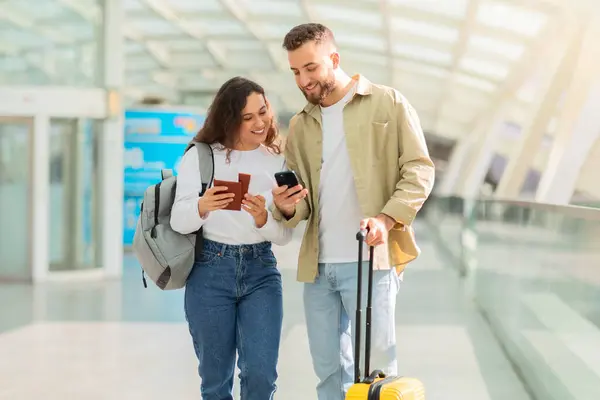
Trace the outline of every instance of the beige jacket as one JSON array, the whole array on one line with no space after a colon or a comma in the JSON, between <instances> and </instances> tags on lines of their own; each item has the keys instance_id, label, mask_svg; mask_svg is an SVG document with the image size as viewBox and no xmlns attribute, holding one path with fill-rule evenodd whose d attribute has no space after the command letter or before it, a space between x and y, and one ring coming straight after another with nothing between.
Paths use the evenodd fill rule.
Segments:
<instances>
[{"instance_id":1,"label":"beige jacket","mask_svg":"<svg viewBox=\"0 0 600 400\"><path fill-rule=\"evenodd\" d=\"M411 224L424 202L432 191L435 170L428 151L417 114L404 97L395 89L371 83L364 76L358 75L352 78L357 80L356 93L344 108L344 122L347 146L361 210L368 217L374 217L382 213L394 218L397 224L389 233L388 246L377 246L374 269L389 269L392 265L400 272L420 254ZM302 220L307 221L298 261L297 279L302 282L313 282L318 274L319 234L319 209L318 205L322 147L321 114L319 106L308 104L291 119L289 132L284 151L288 167L296 172L302 184L310 193L297 207L295 215L288 221L274 206L271 210L276 220L284 220L287 226L294 227ZM347 232L353 236L357 232Z\"/></svg>"}]
</instances>

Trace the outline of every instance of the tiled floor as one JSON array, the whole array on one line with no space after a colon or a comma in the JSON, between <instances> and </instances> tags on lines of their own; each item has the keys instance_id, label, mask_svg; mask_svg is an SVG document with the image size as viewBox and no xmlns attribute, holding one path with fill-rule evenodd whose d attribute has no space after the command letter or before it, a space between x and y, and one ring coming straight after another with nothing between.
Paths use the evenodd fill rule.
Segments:
<instances>
[{"instance_id":1,"label":"tiled floor","mask_svg":"<svg viewBox=\"0 0 600 400\"><path fill-rule=\"evenodd\" d=\"M14 400L91 399L200 399L196 364L182 310L182 291L165 293L151 287L143 289L135 259L128 255L123 281L98 284L83 283L32 287L26 286L0 286L0 301L11 306L0 309L0 398ZM398 353L401 373L421 378L426 386L429 400L461 399L484 400L530 400L484 322L464 296L464 290L453 269L446 266L430 241L425 226L418 226L418 236L424 254L406 271L397 309ZM301 285L295 281L295 260L299 241L277 252L284 279L285 311L278 399L291 400L316 399L314 388L316 382L310 363L301 302Z\"/></svg>"}]
</instances>

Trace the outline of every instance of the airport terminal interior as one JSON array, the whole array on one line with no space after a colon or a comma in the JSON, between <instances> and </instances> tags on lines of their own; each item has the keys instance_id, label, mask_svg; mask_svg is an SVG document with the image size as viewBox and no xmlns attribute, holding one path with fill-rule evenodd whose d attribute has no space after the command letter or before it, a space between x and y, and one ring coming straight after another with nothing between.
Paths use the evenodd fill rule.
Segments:
<instances>
[{"instance_id":1,"label":"airport terminal interior","mask_svg":"<svg viewBox=\"0 0 600 400\"><path fill-rule=\"evenodd\" d=\"M600 396L600 101L600 46L592 44L600 35L600 3L596 0L0 0L0 400L200 399L197 362L184 312L184 289L161 291L150 279L145 289L140 264L131 247L145 189L161 181L161 169L177 169L186 145L199 130L218 88L232 76L245 76L263 86L285 139L290 119L307 104L291 72L282 39L293 26L309 22L323 23L334 32L343 71L399 90L417 113L436 172L434 189L412 225L421 254L404 272L396 307L398 374L422 380L428 400L597 400ZM284 318L275 398L285 400L316 399L317 380L310 357L302 296L303 284L297 280L297 260L305 227L300 223L287 246L273 246L283 281ZM236 377L233 398L240 399L239 382Z\"/></svg>"}]
</instances>

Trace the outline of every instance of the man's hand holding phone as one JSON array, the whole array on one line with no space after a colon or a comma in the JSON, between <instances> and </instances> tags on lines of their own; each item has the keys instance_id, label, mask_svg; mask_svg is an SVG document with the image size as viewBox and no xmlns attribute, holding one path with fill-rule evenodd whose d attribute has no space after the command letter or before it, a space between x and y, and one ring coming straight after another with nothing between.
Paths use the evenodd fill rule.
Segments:
<instances>
[{"instance_id":1,"label":"man's hand holding phone","mask_svg":"<svg viewBox=\"0 0 600 400\"><path fill-rule=\"evenodd\" d=\"M283 186L277 187L272 190L273 197L273 201L276 206L287 219L291 218L295 213L296 206L308 193L307 189L304 189L300 184L290 188L285 185Z\"/></svg>"},{"instance_id":2,"label":"man's hand holding phone","mask_svg":"<svg viewBox=\"0 0 600 400\"><path fill-rule=\"evenodd\" d=\"M305 198L309 191L300 185L294 171L285 171L277 174L275 176L278 186L272 190L273 197L273 201L276 206L287 219L291 218L295 213L296 205Z\"/></svg>"}]
</instances>

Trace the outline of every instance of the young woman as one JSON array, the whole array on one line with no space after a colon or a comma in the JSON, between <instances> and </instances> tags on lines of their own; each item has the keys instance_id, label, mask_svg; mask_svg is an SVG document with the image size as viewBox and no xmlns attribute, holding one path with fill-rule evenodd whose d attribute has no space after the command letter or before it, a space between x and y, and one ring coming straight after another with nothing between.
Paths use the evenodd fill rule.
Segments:
<instances>
[{"instance_id":1,"label":"young woman","mask_svg":"<svg viewBox=\"0 0 600 400\"><path fill-rule=\"evenodd\" d=\"M210 108L205 122L195 139L210 144L214 153L214 179L237 182L239 174L250 174L248 194L244 197L241 211L225 209L232 200L232 194L226 192L226 187L220 186L209 188L200 198L201 181L197 151L186 151L179 168L175 202L172 210L171 223L173 229L183 234L194 232L202 226L205 240L204 248L187 281L185 293L185 312L199 364L198 371L201 378L201 393L204 400L233 400L232 392L236 351L239 357L241 396L242 400L271 400L276 389L278 355L282 322L282 283L276 260L271 249L271 243L285 245L291 240L291 232L274 220L268 210L272 199L271 191L275 185L274 174L284 169L284 159L277 144L278 130L262 87L247 79L236 77L226 82L219 90Z\"/></svg>"}]
</instances>

